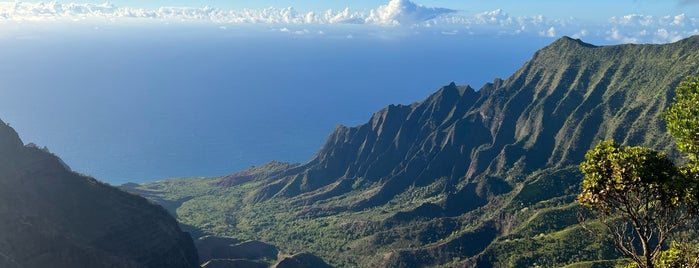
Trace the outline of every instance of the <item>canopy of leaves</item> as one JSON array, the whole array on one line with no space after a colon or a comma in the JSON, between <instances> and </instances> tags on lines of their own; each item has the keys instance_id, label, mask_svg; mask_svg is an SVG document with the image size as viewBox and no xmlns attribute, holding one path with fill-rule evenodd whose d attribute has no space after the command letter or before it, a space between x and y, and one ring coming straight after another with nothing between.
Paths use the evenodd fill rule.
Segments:
<instances>
[{"instance_id":1,"label":"canopy of leaves","mask_svg":"<svg viewBox=\"0 0 699 268\"><path fill-rule=\"evenodd\" d=\"M655 263L656 267L678 268L689 267L697 267L699 264L699 259L696 258L699 253L699 249L697 246L690 243L683 242L683 243L676 242L672 242L670 248L662 252L658 258Z\"/></svg>"},{"instance_id":2,"label":"canopy of leaves","mask_svg":"<svg viewBox=\"0 0 699 268\"><path fill-rule=\"evenodd\" d=\"M581 192L578 197L579 202L587 208L607 214L616 210L620 210L626 213L643 210L650 204L665 197L664 185L673 180L677 171L675 166L672 162L664 153L655 151L648 148L638 146L621 148L619 144L612 141L603 141L595 148L586 154L586 160L581 165L581 170L585 176Z\"/></svg>"},{"instance_id":3,"label":"canopy of leaves","mask_svg":"<svg viewBox=\"0 0 699 268\"><path fill-rule=\"evenodd\" d=\"M597 213L601 222L607 226L616 248L632 260L640 267L652 268L666 240L678 226L682 225L684 214L676 202L666 202L672 199L677 199L675 193L682 192L675 188L681 184L674 181L680 180L676 166L665 154L645 147L623 147L612 141L604 141L586 154L586 160L581 165L581 170L584 174L582 190L578 197L579 203Z\"/></svg>"},{"instance_id":4,"label":"canopy of leaves","mask_svg":"<svg viewBox=\"0 0 699 268\"><path fill-rule=\"evenodd\" d=\"M696 161L699 156L699 77L694 76L690 76L683 81L676 87L674 101L670 107L663 113L663 117L667 124L667 131L676 139L679 150L688 153L691 160Z\"/></svg>"},{"instance_id":5,"label":"canopy of leaves","mask_svg":"<svg viewBox=\"0 0 699 268\"><path fill-rule=\"evenodd\" d=\"M682 180L677 180L672 184L676 184L670 188L678 190L675 194L677 197L672 199L672 201L681 203L686 206L692 214L696 216L699 212L699 163L693 162L679 167L680 179Z\"/></svg>"}]
</instances>

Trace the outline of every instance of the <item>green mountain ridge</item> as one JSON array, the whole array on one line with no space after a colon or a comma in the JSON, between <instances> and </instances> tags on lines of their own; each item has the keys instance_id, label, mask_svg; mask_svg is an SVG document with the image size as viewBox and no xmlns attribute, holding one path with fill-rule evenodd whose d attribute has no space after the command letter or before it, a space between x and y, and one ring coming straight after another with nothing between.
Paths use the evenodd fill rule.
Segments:
<instances>
[{"instance_id":1,"label":"green mountain ridge","mask_svg":"<svg viewBox=\"0 0 699 268\"><path fill-rule=\"evenodd\" d=\"M532 266L555 267L578 263L578 267L609 264L620 255L604 243L604 235L590 235L580 228L576 215L578 208L575 199L581 179L577 166L586 151L602 140L612 138L621 143L646 146L668 152L679 160L679 155L659 116L672 97L672 89L688 75L694 74L699 66L699 37L691 37L672 44L596 46L564 36L538 52L509 78L488 83L477 91L468 86L447 85L421 102L408 105L392 105L374 114L366 124L353 127L338 126L313 158L304 164L272 163L220 178L197 178L168 180L131 187L136 192L167 207L181 223L198 233L262 241L276 245L284 252L310 252L336 266L383 267L528 267Z\"/></svg>"},{"instance_id":2,"label":"green mountain ridge","mask_svg":"<svg viewBox=\"0 0 699 268\"><path fill-rule=\"evenodd\" d=\"M73 172L56 156L32 145L25 146L12 128L0 120L0 267L16 268L49 267L199 267L196 250L189 234L182 232L177 223L166 211L142 198Z\"/></svg>"}]
</instances>

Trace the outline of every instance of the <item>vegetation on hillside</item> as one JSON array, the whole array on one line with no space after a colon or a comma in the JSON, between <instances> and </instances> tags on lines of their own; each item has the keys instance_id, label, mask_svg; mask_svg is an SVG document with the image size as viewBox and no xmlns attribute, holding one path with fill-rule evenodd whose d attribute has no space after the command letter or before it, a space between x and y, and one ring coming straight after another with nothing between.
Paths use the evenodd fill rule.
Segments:
<instances>
[{"instance_id":1,"label":"vegetation on hillside","mask_svg":"<svg viewBox=\"0 0 699 268\"><path fill-rule=\"evenodd\" d=\"M409 266L460 267L532 267L597 267L615 262L622 256L607 240L603 221L590 221L585 226L601 231L591 236L579 223L575 214L582 208L577 200L583 178L577 164L583 161L585 153L601 141L612 139L624 144L636 144L667 153L669 159L677 161L680 156L660 117L671 101L672 91L690 72L699 68L699 36L667 45L628 45L597 47L568 38L562 38L540 51L518 71L506 80L496 80L477 91L467 86L447 85L421 102L408 105L392 105L371 117L368 123L354 127L338 127L315 156L304 164L271 163L222 178L192 178L167 180L135 186L131 190L166 206L185 227L197 234L210 234L246 240L259 240L277 246L281 252L292 254L305 252L315 254L334 266L353 267L402 267Z\"/></svg>"},{"instance_id":2,"label":"vegetation on hillside","mask_svg":"<svg viewBox=\"0 0 699 268\"><path fill-rule=\"evenodd\" d=\"M677 179L677 170L672 162L662 153L643 147L623 147L612 141L604 141L586 155L587 160L581 164L581 170L586 175L578 201L586 208L594 211L596 216L607 228L614 246L640 266L652 268L663 247L674 231L685 223L685 211L674 204L662 202L668 186L677 184L673 180Z\"/></svg>"}]
</instances>

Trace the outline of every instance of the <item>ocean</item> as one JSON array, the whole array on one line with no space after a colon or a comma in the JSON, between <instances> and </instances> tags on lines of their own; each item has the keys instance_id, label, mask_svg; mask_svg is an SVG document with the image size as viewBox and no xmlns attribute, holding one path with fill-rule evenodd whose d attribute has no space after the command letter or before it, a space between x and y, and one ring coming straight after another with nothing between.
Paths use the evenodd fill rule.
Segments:
<instances>
[{"instance_id":1,"label":"ocean","mask_svg":"<svg viewBox=\"0 0 699 268\"><path fill-rule=\"evenodd\" d=\"M0 118L16 129L24 142L44 146L59 156L75 171L114 185L130 182L143 182L175 177L221 176L270 161L304 162L310 160L337 124L353 126L366 122L373 113L391 104L408 104L419 101L448 83L468 84L477 89L496 78L507 78L538 50L555 39L550 38L514 36L484 36L444 33L426 33L391 35L368 33L351 27L333 32L321 29L289 29L285 27L257 26L177 25L166 24L149 26L55 27L22 26L25 30L0 32Z\"/></svg>"}]
</instances>

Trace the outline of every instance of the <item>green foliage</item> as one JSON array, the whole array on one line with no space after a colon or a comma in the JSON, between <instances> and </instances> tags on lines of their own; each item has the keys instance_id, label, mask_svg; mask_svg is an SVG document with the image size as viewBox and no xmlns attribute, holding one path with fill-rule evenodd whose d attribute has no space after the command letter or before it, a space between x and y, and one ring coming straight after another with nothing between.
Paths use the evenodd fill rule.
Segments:
<instances>
[{"instance_id":1,"label":"green foliage","mask_svg":"<svg viewBox=\"0 0 699 268\"><path fill-rule=\"evenodd\" d=\"M676 87L674 101L670 107L663 113L663 117L667 124L667 130L676 140L678 148L682 151L687 153L692 161L697 161L699 156L699 77L695 76L689 76Z\"/></svg>"},{"instance_id":2,"label":"green foliage","mask_svg":"<svg viewBox=\"0 0 699 268\"><path fill-rule=\"evenodd\" d=\"M559 231L570 226L575 226L578 222L577 213L580 208L578 204L572 203L568 204L568 205L550 208L543 208L532 214L520 228L515 230L512 236L521 237L534 237L538 235Z\"/></svg>"},{"instance_id":3,"label":"green foliage","mask_svg":"<svg viewBox=\"0 0 699 268\"><path fill-rule=\"evenodd\" d=\"M525 184L523 187L513 200L514 203L525 207L563 195L574 195L579 192L579 183L582 179L582 175L578 168L572 167L557 169L551 172L546 172L536 177L538 177L535 181Z\"/></svg>"},{"instance_id":4,"label":"green foliage","mask_svg":"<svg viewBox=\"0 0 699 268\"><path fill-rule=\"evenodd\" d=\"M695 267L699 264L698 260L699 250L695 244L694 246L688 243L683 243L673 242L670 248L662 252L658 258L655 263L657 267L670 268L678 268Z\"/></svg>"},{"instance_id":5,"label":"green foliage","mask_svg":"<svg viewBox=\"0 0 699 268\"><path fill-rule=\"evenodd\" d=\"M596 212L600 218L612 231L615 244L623 253L635 262L629 266L648 267L685 267L688 262L685 256L690 254L691 250L676 243L668 250L661 252L661 247L669 235L686 222L688 214L682 208L689 208L689 212L696 213L698 208L699 168L697 164L699 153L699 77L689 76L676 87L674 101L661 115L667 123L667 131L675 138L678 149L688 154L689 158L692 162L679 168L662 153L641 147L623 147L612 141L604 141L586 154L586 159L580 167L585 176L578 199L583 206ZM637 242L642 246L643 255L636 254ZM636 231L632 234L626 233L631 227ZM640 238L638 242L634 239Z\"/></svg>"},{"instance_id":6,"label":"green foliage","mask_svg":"<svg viewBox=\"0 0 699 268\"><path fill-rule=\"evenodd\" d=\"M695 214L699 211L699 76L689 76L676 87L674 101L670 107L663 113L663 117L667 123L668 132L675 138L678 149L687 153L691 162L685 165L680 168L680 173L683 180L677 183L677 188L682 189L674 194L677 196L671 201L682 204L687 205L691 212Z\"/></svg>"},{"instance_id":7,"label":"green foliage","mask_svg":"<svg viewBox=\"0 0 699 268\"><path fill-rule=\"evenodd\" d=\"M608 227L615 245L624 255L630 258L641 267L653 267L653 263L658 257L664 242L673 231L683 223L684 214L675 202L666 202L675 198L676 187L682 187L677 181L677 168L663 153L642 147L623 147L612 141L604 141L586 154L586 160L581 165L581 170L585 176L578 199L583 206L597 213L597 217Z\"/></svg>"},{"instance_id":8,"label":"green foliage","mask_svg":"<svg viewBox=\"0 0 699 268\"><path fill-rule=\"evenodd\" d=\"M492 263L494 267L559 267L576 262L595 260L613 259L617 257L613 249L605 243L606 239L604 225L592 222L590 228L598 231L592 235L579 225L572 225L562 230L558 231L519 238L509 238L501 239L490 245L482 257L488 259L488 263Z\"/></svg>"},{"instance_id":9,"label":"green foliage","mask_svg":"<svg viewBox=\"0 0 699 268\"><path fill-rule=\"evenodd\" d=\"M650 208L649 204L663 198L663 185L672 181L677 173L675 166L672 162L664 153L638 146L621 148L619 144L612 141L603 141L595 148L586 154L586 160L581 165L581 170L585 176L582 185L582 190L578 197L579 202L587 208L606 214L610 214L620 212L628 214Z\"/></svg>"},{"instance_id":10,"label":"green foliage","mask_svg":"<svg viewBox=\"0 0 699 268\"><path fill-rule=\"evenodd\" d=\"M687 206L690 213L696 216L699 212L699 163L694 162L682 166L679 168L680 180L676 182L677 185L672 188L678 190L674 194L672 201Z\"/></svg>"},{"instance_id":11,"label":"green foliage","mask_svg":"<svg viewBox=\"0 0 699 268\"><path fill-rule=\"evenodd\" d=\"M443 196L440 189L444 188L447 179L439 179L430 185L410 187L386 204L372 209L350 212L338 212L332 208L350 205L366 188L359 187L351 192L330 198L311 206L294 202L286 198L274 198L257 203L244 201L247 195L264 186L264 181L253 180L223 188L217 184L222 178L183 178L166 180L140 185L131 190L159 203L167 205L174 204L175 208L171 211L182 225L194 226L200 230L202 234L210 234L247 240L258 240L278 246L282 252L290 254L305 252L316 254L333 265L344 267L355 267L367 261L372 256L379 253L382 248L396 249L437 242L452 235L455 231L462 228L460 221L448 219L436 219L431 221L394 224L391 228L383 226L388 219L400 212L410 211L424 203L439 201ZM366 185L370 190L372 185Z\"/></svg>"},{"instance_id":12,"label":"green foliage","mask_svg":"<svg viewBox=\"0 0 699 268\"><path fill-rule=\"evenodd\" d=\"M699 246L684 242L675 242L673 241L668 249L661 252L658 258L654 262L654 266L662 268L696 268L699 264ZM625 265L617 266L621 268L639 268L638 264L632 262Z\"/></svg>"},{"instance_id":13,"label":"green foliage","mask_svg":"<svg viewBox=\"0 0 699 268\"><path fill-rule=\"evenodd\" d=\"M564 266L561 268L602 268L617 267L615 266L620 265L625 261L616 259L614 260L607 260L587 261L579 262Z\"/></svg>"}]
</instances>

